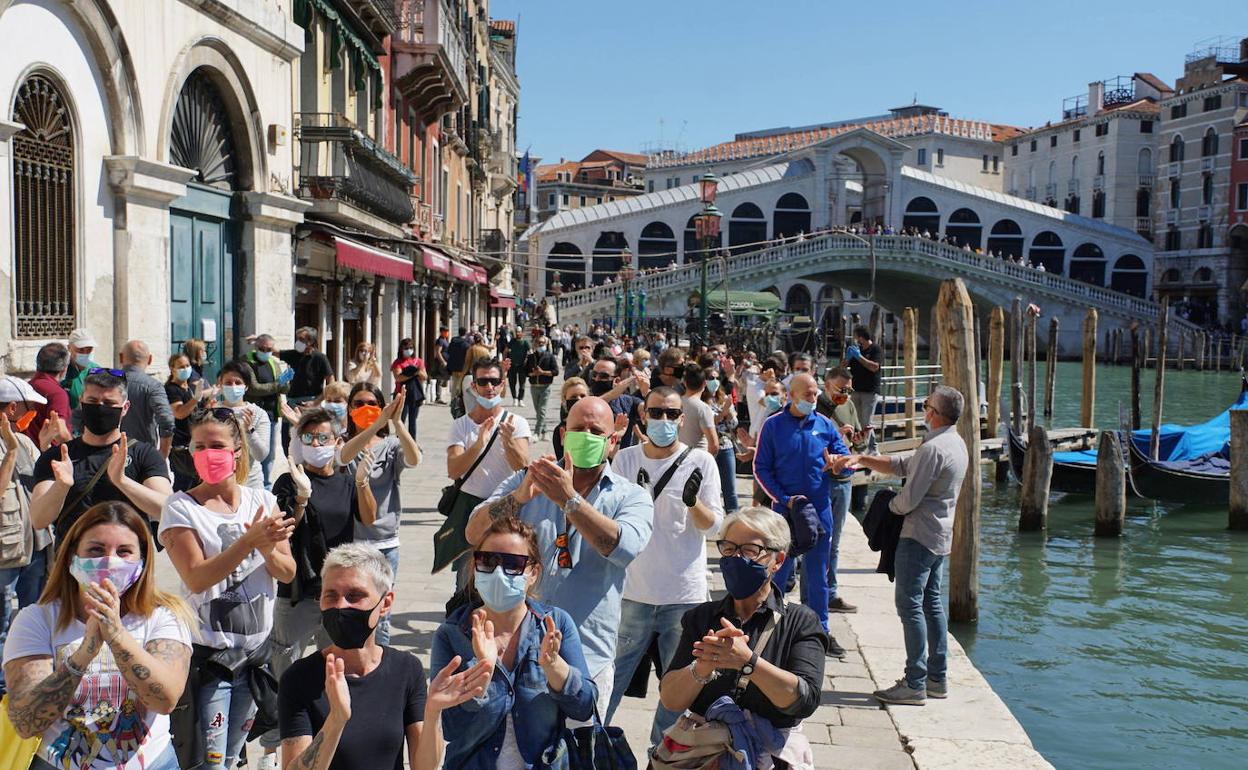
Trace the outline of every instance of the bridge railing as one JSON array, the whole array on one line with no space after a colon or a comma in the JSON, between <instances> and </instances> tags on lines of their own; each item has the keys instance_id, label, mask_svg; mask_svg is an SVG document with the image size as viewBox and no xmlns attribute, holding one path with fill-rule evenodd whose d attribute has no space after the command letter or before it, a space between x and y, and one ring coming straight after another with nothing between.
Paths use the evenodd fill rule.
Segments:
<instances>
[{"instance_id":1,"label":"bridge railing","mask_svg":"<svg viewBox=\"0 0 1248 770\"><path fill-rule=\"evenodd\" d=\"M1014 280L1032 284L1053 292L1081 298L1090 306L1117 309L1140 320L1156 318L1159 308L1157 304L1131 295L978 253L920 237L894 236L874 236L876 257L906 257L916 254L978 270L1002 275ZM847 234L829 233L729 257L726 261L728 274L740 276L776 263L829 251L844 251L868 254L871 248L866 238ZM666 289L686 288L700 279L701 264L691 263L634 278L631 286L652 293ZM572 310L589 305L612 302L619 285L605 284L563 294L559 300L559 308ZM714 258L708 266L708 281L715 284L723 278L723 261Z\"/></svg>"}]
</instances>

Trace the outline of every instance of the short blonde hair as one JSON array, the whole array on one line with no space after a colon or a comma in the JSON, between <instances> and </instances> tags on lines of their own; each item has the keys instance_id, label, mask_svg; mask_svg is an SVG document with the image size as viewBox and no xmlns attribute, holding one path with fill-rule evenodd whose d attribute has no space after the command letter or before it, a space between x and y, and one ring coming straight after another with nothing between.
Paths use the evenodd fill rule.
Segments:
<instances>
[{"instance_id":1,"label":"short blonde hair","mask_svg":"<svg viewBox=\"0 0 1248 770\"><path fill-rule=\"evenodd\" d=\"M572 387L581 386L588 388L586 381L582 378L577 376L573 376L566 379L561 387L561 398L565 400L568 392Z\"/></svg>"},{"instance_id":2,"label":"short blonde hair","mask_svg":"<svg viewBox=\"0 0 1248 770\"><path fill-rule=\"evenodd\" d=\"M748 506L730 515L724 520L720 533L721 539L726 539L726 534L734 524L741 524L761 535L765 545L780 551L788 551L791 544L791 536L788 525L782 516L767 508L759 506Z\"/></svg>"},{"instance_id":3,"label":"short blonde hair","mask_svg":"<svg viewBox=\"0 0 1248 770\"><path fill-rule=\"evenodd\" d=\"M337 380L324 386L321 396L321 401L324 402L330 398L339 397L346 401L350 393L351 384L345 381Z\"/></svg>"}]
</instances>

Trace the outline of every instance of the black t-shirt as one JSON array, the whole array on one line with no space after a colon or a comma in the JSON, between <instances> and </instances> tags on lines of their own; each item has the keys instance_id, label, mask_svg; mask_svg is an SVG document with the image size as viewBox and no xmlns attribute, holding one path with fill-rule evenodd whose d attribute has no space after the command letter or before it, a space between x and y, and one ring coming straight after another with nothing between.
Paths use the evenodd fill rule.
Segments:
<instances>
[{"instance_id":1,"label":"black t-shirt","mask_svg":"<svg viewBox=\"0 0 1248 770\"><path fill-rule=\"evenodd\" d=\"M91 491L72 510L68 508L86 488L98 469L106 465L111 455L113 444L98 447L86 444L80 436L68 442L68 452L74 468L74 484L67 494L64 505L55 522L56 533L64 535L82 513L96 503L112 501L132 502L112 484L105 469ZM168 477L168 467L164 458L156 448L144 442L128 441L125 476L141 483L151 477ZM60 446L54 446L43 453L36 462L33 473L33 484L54 479L51 463L60 459Z\"/></svg>"},{"instance_id":2,"label":"black t-shirt","mask_svg":"<svg viewBox=\"0 0 1248 770\"><path fill-rule=\"evenodd\" d=\"M530 379L533 384L546 385L552 384L555 374L558 370L558 363L554 354L547 352L534 352L529 354L525 366L525 370L530 373L538 369L551 373L547 375L530 375Z\"/></svg>"},{"instance_id":3,"label":"black t-shirt","mask_svg":"<svg viewBox=\"0 0 1248 770\"><path fill-rule=\"evenodd\" d=\"M625 415L629 421L618 447L622 449L635 445L636 441L634 429L640 425L640 406L644 401L640 398L626 393L608 402L614 415Z\"/></svg>"},{"instance_id":4,"label":"black t-shirt","mask_svg":"<svg viewBox=\"0 0 1248 770\"><path fill-rule=\"evenodd\" d=\"M880 374L878 370L873 372L868 370L857 358L847 363L852 376L852 386L854 391L876 393L878 389ZM883 352L879 345L874 342L860 350L861 357L871 361L876 364L882 365L884 360Z\"/></svg>"},{"instance_id":5,"label":"black t-shirt","mask_svg":"<svg viewBox=\"0 0 1248 770\"><path fill-rule=\"evenodd\" d=\"M280 359L294 369L295 373L290 383L289 399L319 397L323 389L326 378L333 375L332 367L327 357L319 351L300 353L293 350L284 350L278 354Z\"/></svg>"},{"instance_id":6,"label":"black t-shirt","mask_svg":"<svg viewBox=\"0 0 1248 770\"><path fill-rule=\"evenodd\" d=\"M440 337L435 341L436 349L441 352L442 361L438 362L435 358L435 364L444 365L447 360L449 341L450 340Z\"/></svg>"},{"instance_id":7,"label":"black t-shirt","mask_svg":"<svg viewBox=\"0 0 1248 770\"><path fill-rule=\"evenodd\" d=\"M413 654L383 646L382 660L374 671L361 678L346 677L351 699L352 715L345 727L336 752L329 765L330 770L403 770L406 727L423 720L426 695L426 680L422 664ZM319 650L295 663L282 675L279 690L279 727L282 740L303 736L313 736L321 730L330 711L325 691L325 661Z\"/></svg>"},{"instance_id":8,"label":"black t-shirt","mask_svg":"<svg viewBox=\"0 0 1248 770\"><path fill-rule=\"evenodd\" d=\"M301 519L292 534L290 544L296 564L296 580L289 584L278 582L277 596L297 601L305 597L319 595L321 569L328 551L338 545L354 541L354 523L359 517L358 498L356 493L353 474L345 468L339 468L335 473L325 477L308 470L311 494ZM272 492L277 499L279 508L289 516L294 517L295 486L288 472L274 482Z\"/></svg>"},{"instance_id":9,"label":"black t-shirt","mask_svg":"<svg viewBox=\"0 0 1248 770\"><path fill-rule=\"evenodd\" d=\"M448 371L452 373L458 373L464 371L466 355L471 345L470 340L466 337L459 336L451 340L446 351L447 367Z\"/></svg>"},{"instance_id":10,"label":"black t-shirt","mask_svg":"<svg viewBox=\"0 0 1248 770\"><path fill-rule=\"evenodd\" d=\"M176 383L165 382L164 389L171 408L180 403L185 403L193 399L193 394L191 389ZM172 446L183 447L189 446L190 440L189 418L175 419L175 428L172 441Z\"/></svg>"}]
</instances>

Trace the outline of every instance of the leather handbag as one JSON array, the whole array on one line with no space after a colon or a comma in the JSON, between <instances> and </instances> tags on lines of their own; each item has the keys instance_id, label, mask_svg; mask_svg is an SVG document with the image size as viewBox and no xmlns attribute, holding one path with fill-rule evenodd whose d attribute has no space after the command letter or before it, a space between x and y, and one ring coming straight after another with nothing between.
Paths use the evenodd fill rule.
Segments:
<instances>
[{"instance_id":1,"label":"leather handbag","mask_svg":"<svg viewBox=\"0 0 1248 770\"><path fill-rule=\"evenodd\" d=\"M539 758L538 768L567 768L571 770L637 770L637 762L622 729L614 726L603 726L595 703L592 725L564 729L561 738Z\"/></svg>"},{"instance_id":2,"label":"leather handbag","mask_svg":"<svg viewBox=\"0 0 1248 770\"><path fill-rule=\"evenodd\" d=\"M649 766L650 770L717 770L721 756L732 751L732 735L727 725L718 721L708 721L689 712L680 716L675 723L665 732L664 737L652 754Z\"/></svg>"}]
</instances>

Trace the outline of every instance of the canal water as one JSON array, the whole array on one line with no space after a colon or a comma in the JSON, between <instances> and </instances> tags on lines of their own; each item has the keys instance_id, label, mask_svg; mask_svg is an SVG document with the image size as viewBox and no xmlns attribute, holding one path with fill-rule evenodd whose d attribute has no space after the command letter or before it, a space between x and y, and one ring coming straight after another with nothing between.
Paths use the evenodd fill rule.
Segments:
<instances>
[{"instance_id":1,"label":"canal water","mask_svg":"<svg viewBox=\"0 0 1248 770\"><path fill-rule=\"evenodd\" d=\"M1121 539L1094 539L1091 497L1054 495L1046 533L1018 533L1018 484L993 486L991 473L984 473L978 623L954 625L951 630L1028 732L1038 750L1058 768L1243 768L1248 759L1248 533L1226 531L1226 507L1193 500L1182 503L1129 502L1128 519ZM1238 374L1168 371L1163 420L1187 425L1205 420L1231 405L1240 390ZM1120 407L1129 410L1129 366L1099 366L1097 373L1097 426L1118 427ZM1058 364L1054 426L1078 424L1082 367L1074 362ZM1143 372L1145 425L1149 421L1155 372Z\"/></svg>"}]
</instances>

